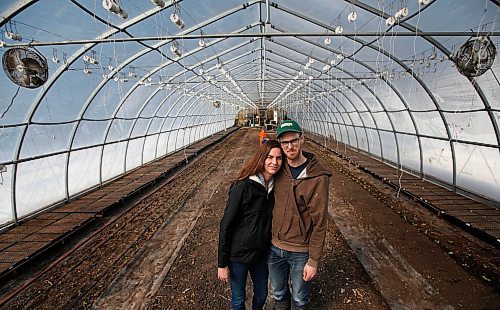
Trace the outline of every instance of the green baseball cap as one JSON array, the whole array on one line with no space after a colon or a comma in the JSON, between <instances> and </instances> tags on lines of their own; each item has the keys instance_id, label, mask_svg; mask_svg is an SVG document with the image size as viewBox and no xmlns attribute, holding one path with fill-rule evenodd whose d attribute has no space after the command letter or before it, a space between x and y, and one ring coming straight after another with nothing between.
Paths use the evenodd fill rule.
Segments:
<instances>
[{"instance_id":1,"label":"green baseball cap","mask_svg":"<svg viewBox=\"0 0 500 310\"><path fill-rule=\"evenodd\" d=\"M280 123L277 129L277 137L279 138L280 135L286 132L295 132L302 133L302 131L300 127L296 121L290 120L285 120Z\"/></svg>"}]
</instances>

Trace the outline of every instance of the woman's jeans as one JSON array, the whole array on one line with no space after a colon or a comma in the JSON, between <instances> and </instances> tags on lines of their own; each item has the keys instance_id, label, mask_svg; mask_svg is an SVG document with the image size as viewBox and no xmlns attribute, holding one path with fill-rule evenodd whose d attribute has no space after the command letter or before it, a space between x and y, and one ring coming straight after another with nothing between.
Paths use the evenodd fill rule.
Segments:
<instances>
[{"instance_id":1,"label":"woman's jeans","mask_svg":"<svg viewBox=\"0 0 500 310\"><path fill-rule=\"evenodd\" d=\"M230 273L231 293L232 297L231 301L233 310L245 309L246 286L247 276L250 273L253 285L253 289L252 310L259 310L263 308L267 297L268 287L268 278L269 272L265 255L260 260L253 263L243 263L231 261L229 265Z\"/></svg>"},{"instance_id":2,"label":"woman's jeans","mask_svg":"<svg viewBox=\"0 0 500 310\"><path fill-rule=\"evenodd\" d=\"M292 296L292 303L297 307L301 307L306 305L309 303L308 292L309 283L303 280L303 270L309 258L308 252L292 252L281 249L273 245L268 259L271 290L271 293L274 300L279 303L288 301ZM291 292L290 294L289 282L289 278L291 283Z\"/></svg>"}]
</instances>

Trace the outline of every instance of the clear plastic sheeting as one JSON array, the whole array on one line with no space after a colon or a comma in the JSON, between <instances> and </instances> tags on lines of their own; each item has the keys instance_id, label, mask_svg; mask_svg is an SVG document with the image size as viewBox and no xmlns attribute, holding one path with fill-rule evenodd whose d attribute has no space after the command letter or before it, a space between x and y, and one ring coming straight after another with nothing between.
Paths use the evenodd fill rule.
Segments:
<instances>
[{"instance_id":1,"label":"clear plastic sheeting","mask_svg":"<svg viewBox=\"0 0 500 310\"><path fill-rule=\"evenodd\" d=\"M254 124L257 115L267 111L279 120L287 117L296 119L306 130L344 144L400 169L446 186L474 198L499 206L500 180L500 67L497 56L499 42L500 4L497 0L434 0L423 6L419 1L341 0L289 1L273 0L227 1L187 0L165 1L165 7L158 7L152 1L108 0L121 9L115 12L106 9L100 0L34 0L18 1L6 0L0 2L0 55L19 48L5 63L0 81L0 228L97 187L129 171L237 124ZM25 50L40 54L46 62L22 58ZM49 70L46 82L39 77L45 66ZM468 42L476 51L464 50ZM348 18L353 11L357 19ZM461 62L468 54L471 60Z\"/></svg>"}]
</instances>

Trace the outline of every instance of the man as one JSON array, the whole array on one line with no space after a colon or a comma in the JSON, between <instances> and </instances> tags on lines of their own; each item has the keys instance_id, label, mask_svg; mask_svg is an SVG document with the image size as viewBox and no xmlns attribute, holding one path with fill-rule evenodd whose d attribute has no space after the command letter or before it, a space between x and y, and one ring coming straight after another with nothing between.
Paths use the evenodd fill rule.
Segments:
<instances>
[{"instance_id":1,"label":"man","mask_svg":"<svg viewBox=\"0 0 500 310\"><path fill-rule=\"evenodd\" d=\"M283 172L275 179L275 204L272 223L272 247L268 261L269 265L271 292L274 302L274 309L290 309L291 302L296 309L306 309L309 303L308 290L309 281L316 276L319 261L322 254L325 236L328 211L328 193L330 172L326 171L319 163L313 154L303 151L304 137L300 126L294 120L285 120L278 126L277 137L286 156L286 162L283 166ZM289 286L289 277L291 281L291 293Z\"/></svg>"}]
</instances>

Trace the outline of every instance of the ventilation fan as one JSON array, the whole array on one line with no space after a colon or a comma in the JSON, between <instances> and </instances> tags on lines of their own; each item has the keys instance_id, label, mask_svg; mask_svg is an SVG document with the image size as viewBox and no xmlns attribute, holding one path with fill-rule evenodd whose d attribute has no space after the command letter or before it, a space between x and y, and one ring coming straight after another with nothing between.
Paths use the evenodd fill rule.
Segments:
<instances>
[{"instance_id":1,"label":"ventilation fan","mask_svg":"<svg viewBox=\"0 0 500 310\"><path fill-rule=\"evenodd\" d=\"M34 50L26 48L13 48L6 51L2 58L3 69L11 81L20 86L28 88L37 88L44 84L48 78L48 67L46 58Z\"/></svg>"},{"instance_id":2,"label":"ventilation fan","mask_svg":"<svg viewBox=\"0 0 500 310\"><path fill-rule=\"evenodd\" d=\"M460 73L468 77L476 77L485 73L493 64L495 58L496 52L495 46L489 37L482 36L480 37L472 38L463 44L455 55L453 55L453 59Z\"/></svg>"}]
</instances>

